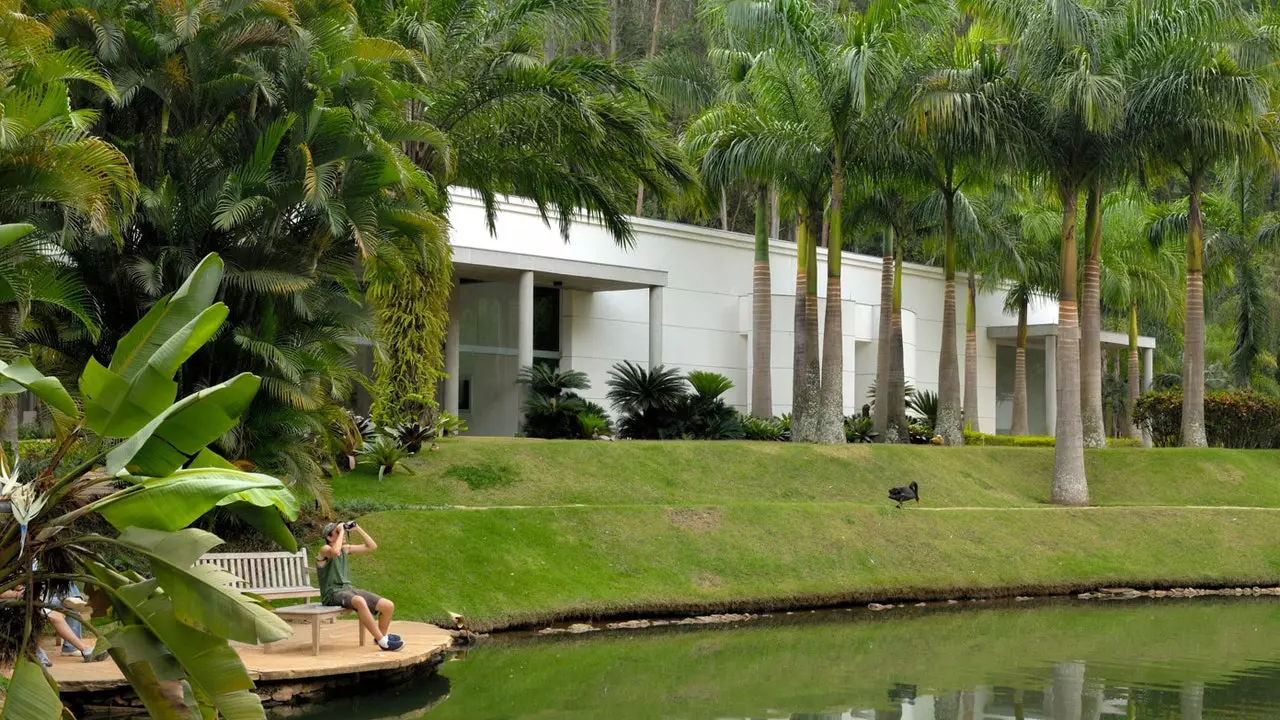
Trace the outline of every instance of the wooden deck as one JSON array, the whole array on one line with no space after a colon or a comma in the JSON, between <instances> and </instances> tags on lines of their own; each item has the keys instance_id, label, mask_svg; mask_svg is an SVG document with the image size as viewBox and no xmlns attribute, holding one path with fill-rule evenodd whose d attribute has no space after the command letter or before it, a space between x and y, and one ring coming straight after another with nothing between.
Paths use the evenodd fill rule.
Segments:
<instances>
[{"instance_id":1,"label":"wooden deck","mask_svg":"<svg viewBox=\"0 0 1280 720\"><path fill-rule=\"evenodd\" d=\"M401 650L393 652L380 650L370 639L364 647L358 646L358 623L354 620L338 620L333 625L325 624L321 630L321 654L312 656L309 628L305 625L296 625L294 637L273 646L269 654L260 646L235 646L246 668L256 683L265 684L301 679L398 669L429 662L453 645L449 631L424 623L397 621L392 624L392 632L400 635L405 644ZM51 672L63 693L96 692L126 686L124 678L110 659L96 663L86 663L79 657L62 657L50 639L44 647L54 662Z\"/></svg>"}]
</instances>

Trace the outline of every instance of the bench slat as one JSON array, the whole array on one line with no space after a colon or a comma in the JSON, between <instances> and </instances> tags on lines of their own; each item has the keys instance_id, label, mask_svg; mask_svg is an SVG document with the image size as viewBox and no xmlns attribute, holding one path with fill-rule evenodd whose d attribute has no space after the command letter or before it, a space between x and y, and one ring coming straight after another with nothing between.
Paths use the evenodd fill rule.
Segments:
<instances>
[{"instance_id":1,"label":"bench slat","mask_svg":"<svg viewBox=\"0 0 1280 720\"><path fill-rule=\"evenodd\" d=\"M309 597L318 595L319 591L311 584L306 548L294 553L276 552L242 553L208 553L198 558L197 563L212 565L238 578L232 586L266 597Z\"/></svg>"}]
</instances>

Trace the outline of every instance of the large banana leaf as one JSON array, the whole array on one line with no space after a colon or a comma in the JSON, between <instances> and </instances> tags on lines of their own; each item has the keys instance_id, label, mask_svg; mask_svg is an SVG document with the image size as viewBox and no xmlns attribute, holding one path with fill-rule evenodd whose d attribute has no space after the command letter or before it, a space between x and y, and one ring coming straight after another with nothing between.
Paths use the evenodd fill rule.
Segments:
<instances>
[{"instance_id":1,"label":"large banana leaf","mask_svg":"<svg viewBox=\"0 0 1280 720\"><path fill-rule=\"evenodd\" d=\"M20 358L9 364L0 359L0 395L9 395L29 391L62 414L72 418L79 418L79 411L75 402L58 379L46 376L42 373L26 358Z\"/></svg>"},{"instance_id":2,"label":"large banana leaf","mask_svg":"<svg viewBox=\"0 0 1280 720\"><path fill-rule=\"evenodd\" d=\"M189 684L185 683L185 674L176 660L143 625L131 625L117 630L107 635L113 646L109 652L113 660L142 702L149 716L155 720L191 720L202 716L199 709L194 703L188 703ZM171 677L162 676L158 668L170 664L176 671L176 675ZM180 682L181 696L173 692L172 682Z\"/></svg>"},{"instance_id":3,"label":"large banana leaf","mask_svg":"<svg viewBox=\"0 0 1280 720\"><path fill-rule=\"evenodd\" d=\"M118 438L129 437L170 406L176 397L178 388L177 382L153 372L143 372L130 381L104 367L95 358L90 358L79 380L79 388L84 402L86 426L103 437Z\"/></svg>"},{"instance_id":4,"label":"large banana leaf","mask_svg":"<svg viewBox=\"0 0 1280 720\"><path fill-rule=\"evenodd\" d=\"M222 542L217 536L201 530L190 528L170 533L129 527L119 537L118 541L149 557L151 570L171 601L177 618L184 623L213 635L251 644L273 642L291 636L292 632L285 622L269 611L251 600L232 585L235 577L210 565L194 565L200 556Z\"/></svg>"},{"instance_id":5,"label":"large banana leaf","mask_svg":"<svg viewBox=\"0 0 1280 720\"><path fill-rule=\"evenodd\" d=\"M184 528L227 497L244 491L257 489L272 490L285 488L279 480L265 475L221 468L192 468L177 471L163 478L146 479L139 484L92 503L91 509L99 513L116 528L122 530L131 526L164 531L174 531Z\"/></svg>"},{"instance_id":6,"label":"large banana leaf","mask_svg":"<svg viewBox=\"0 0 1280 720\"><path fill-rule=\"evenodd\" d=\"M109 367L111 371L129 380L139 373L162 347L213 304L223 271L223 262L216 253L209 253L199 264L183 284L173 295L161 299L119 342Z\"/></svg>"},{"instance_id":7,"label":"large banana leaf","mask_svg":"<svg viewBox=\"0 0 1280 720\"><path fill-rule=\"evenodd\" d=\"M162 592L156 579L121 587L111 586L112 574L91 562L87 568L103 582L117 614L134 619L154 637L155 641L167 649L181 666L192 688L208 697L221 715L228 720L252 719L259 720L265 716L258 697L252 692L254 685L237 654L226 641L203 632L178 621L170 598ZM137 634L132 639L138 642L147 642L146 635ZM161 651L157 649L144 653L153 658L160 656Z\"/></svg>"},{"instance_id":8,"label":"large banana leaf","mask_svg":"<svg viewBox=\"0 0 1280 720\"><path fill-rule=\"evenodd\" d=\"M162 477L180 468L235 425L239 417L249 406L259 387L260 378L248 373L243 373L231 379L188 396L172 405L107 455L106 471L113 476L125 471L134 476Z\"/></svg>"},{"instance_id":9,"label":"large banana leaf","mask_svg":"<svg viewBox=\"0 0 1280 720\"><path fill-rule=\"evenodd\" d=\"M297 544L292 532L283 520L297 520L299 509L297 499L287 487L276 489L255 489L239 492L221 499L218 505L232 512L289 552L296 552ZM206 447L192 462L190 467L206 467L230 469L235 470L235 466Z\"/></svg>"},{"instance_id":10,"label":"large banana leaf","mask_svg":"<svg viewBox=\"0 0 1280 720\"><path fill-rule=\"evenodd\" d=\"M33 225L24 223L13 223L9 224L0 224L0 248L6 247L34 231L35 227Z\"/></svg>"},{"instance_id":11,"label":"large banana leaf","mask_svg":"<svg viewBox=\"0 0 1280 720\"><path fill-rule=\"evenodd\" d=\"M56 687L40 665L29 661L26 657L21 657L15 666L10 681L4 706L0 714L0 720L61 720L63 709Z\"/></svg>"}]
</instances>

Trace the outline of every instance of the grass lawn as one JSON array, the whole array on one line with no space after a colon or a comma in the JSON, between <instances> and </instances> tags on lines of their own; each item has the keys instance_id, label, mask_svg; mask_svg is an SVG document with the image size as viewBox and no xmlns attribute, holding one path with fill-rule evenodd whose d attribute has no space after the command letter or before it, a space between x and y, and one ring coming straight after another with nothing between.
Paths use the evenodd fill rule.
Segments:
<instances>
[{"instance_id":1,"label":"grass lawn","mask_svg":"<svg viewBox=\"0 0 1280 720\"><path fill-rule=\"evenodd\" d=\"M441 451L413 461L414 474L394 474L381 482L359 471L333 481L340 506L349 507L381 543L378 553L352 561L358 582L397 601L399 617L442 621L448 611L463 613L480 629L510 627L572 617L793 607L878 600L1070 592L1102 586L1260 585L1280 582L1280 453L1115 449L1090 454L1090 485L1097 508L1071 509L1046 506L1052 449L847 446L834 448L754 443L606 443L487 440L446 443ZM924 504L897 511L884 496L888 487L918 479Z\"/></svg>"},{"instance_id":2,"label":"grass lawn","mask_svg":"<svg viewBox=\"0 0 1280 720\"><path fill-rule=\"evenodd\" d=\"M942 448L930 446L849 445L826 447L757 442L600 442L499 439L466 439L442 444L442 451L414 458L382 482L366 467L331 481L338 504L423 506L719 504L742 502L846 502L882 506L887 488L918 480L925 506L1014 507L1048 503L1053 448ZM1118 448L1088 452L1087 466L1093 503L1101 505L1188 505L1280 507L1280 451L1251 451Z\"/></svg>"}]
</instances>

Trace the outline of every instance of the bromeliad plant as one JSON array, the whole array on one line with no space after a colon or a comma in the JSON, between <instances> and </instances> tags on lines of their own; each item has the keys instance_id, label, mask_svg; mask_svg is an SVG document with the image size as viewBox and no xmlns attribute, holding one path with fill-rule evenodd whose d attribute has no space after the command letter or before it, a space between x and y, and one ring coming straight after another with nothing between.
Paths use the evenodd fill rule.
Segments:
<instances>
[{"instance_id":1,"label":"bromeliad plant","mask_svg":"<svg viewBox=\"0 0 1280 720\"><path fill-rule=\"evenodd\" d=\"M21 597L0 601L0 659L16 659L2 718L57 718L63 713L57 688L33 656L45 619L41 606L46 594L73 582L102 591L109 601L108 625L86 628L95 633L154 718L263 717L252 681L228 641L255 644L287 638L291 630L271 612L230 585L231 576L210 566L193 563L222 540L188 525L214 507L237 514L290 552L297 546L283 518L296 519L297 503L287 488L275 478L239 470L207 447L236 424L259 388L259 378L247 372L178 400L174 376L186 360L216 334L227 316L227 306L214 301L222 276L222 260L209 254L174 294L160 300L119 342L108 367L91 358L78 381L79 404L57 379L44 375L27 358L0 364L0 396L30 391L55 411L63 431L48 467L32 477L21 478L0 449L0 492L8 496L12 512L0 516L0 593L24 588ZM143 557L149 565L151 577L116 570L107 558L121 550ZM89 459L65 474L57 474L58 462L77 446L86 446ZM119 535L85 532L76 521L96 514L117 530ZM122 488L82 505L92 487L119 484Z\"/></svg>"}]
</instances>

